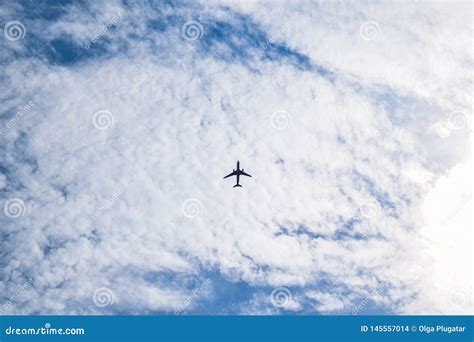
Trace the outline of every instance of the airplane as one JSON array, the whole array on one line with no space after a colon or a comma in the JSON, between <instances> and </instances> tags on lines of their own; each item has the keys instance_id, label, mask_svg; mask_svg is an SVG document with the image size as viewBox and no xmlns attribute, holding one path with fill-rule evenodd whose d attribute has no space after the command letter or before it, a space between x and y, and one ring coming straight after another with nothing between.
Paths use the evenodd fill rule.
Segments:
<instances>
[{"instance_id":1,"label":"airplane","mask_svg":"<svg viewBox=\"0 0 474 342\"><path fill-rule=\"evenodd\" d=\"M247 177L252 177L251 175L244 172L244 169L240 170L239 166L240 164L238 160L237 162L237 169L235 170L233 170L233 172L223 178L223 179L227 178L231 176L236 176L237 178L237 184L233 186L234 188L237 187L242 187L239 183L240 175L249 176Z\"/></svg>"}]
</instances>

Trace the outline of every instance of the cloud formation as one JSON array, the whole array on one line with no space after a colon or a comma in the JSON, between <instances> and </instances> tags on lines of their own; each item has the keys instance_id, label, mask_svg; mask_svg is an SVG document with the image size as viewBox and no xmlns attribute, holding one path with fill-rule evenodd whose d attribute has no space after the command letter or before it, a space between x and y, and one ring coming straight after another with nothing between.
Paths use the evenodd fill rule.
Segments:
<instances>
[{"instance_id":1,"label":"cloud formation","mask_svg":"<svg viewBox=\"0 0 474 342\"><path fill-rule=\"evenodd\" d=\"M80 2L60 6L39 2L27 7L15 5L1 9L2 25L18 21L16 31L5 30L1 55L2 105L0 139L0 182L2 242L0 285L4 314L166 314L421 313L469 313L472 308L472 222L468 208L472 200L470 146L472 96L471 4L381 4L373 5L300 2L275 6L273 2L158 3L117 1L104 4ZM237 191L222 179L238 161L252 176Z\"/></svg>"}]
</instances>

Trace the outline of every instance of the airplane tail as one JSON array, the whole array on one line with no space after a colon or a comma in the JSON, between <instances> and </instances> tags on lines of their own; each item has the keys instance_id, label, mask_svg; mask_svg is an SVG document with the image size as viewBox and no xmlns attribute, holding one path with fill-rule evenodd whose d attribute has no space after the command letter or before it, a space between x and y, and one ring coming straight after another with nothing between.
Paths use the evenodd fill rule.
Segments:
<instances>
[{"instance_id":1,"label":"airplane tail","mask_svg":"<svg viewBox=\"0 0 474 342\"><path fill-rule=\"evenodd\" d=\"M233 186L234 188L237 187L243 187L239 184L237 184Z\"/></svg>"}]
</instances>

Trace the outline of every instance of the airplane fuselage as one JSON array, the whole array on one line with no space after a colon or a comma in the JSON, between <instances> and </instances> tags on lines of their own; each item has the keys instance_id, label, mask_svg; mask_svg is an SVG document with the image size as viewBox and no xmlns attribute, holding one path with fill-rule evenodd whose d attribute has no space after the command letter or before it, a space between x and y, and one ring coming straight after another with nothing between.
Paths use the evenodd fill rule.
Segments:
<instances>
[{"instance_id":1,"label":"airplane fuselage","mask_svg":"<svg viewBox=\"0 0 474 342\"><path fill-rule=\"evenodd\" d=\"M239 161L237 162L236 177L237 177L236 182L237 182L236 184L238 187L239 183L241 171L240 168L240 163Z\"/></svg>"}]
</instances>

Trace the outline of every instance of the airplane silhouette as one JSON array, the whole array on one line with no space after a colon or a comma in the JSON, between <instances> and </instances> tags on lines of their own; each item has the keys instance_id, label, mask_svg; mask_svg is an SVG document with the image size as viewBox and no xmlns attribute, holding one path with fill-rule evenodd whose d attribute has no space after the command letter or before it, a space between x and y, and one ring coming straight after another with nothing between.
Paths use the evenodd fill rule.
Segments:
<instances>
[{"instance_id":1,"label":"airplane silhouette","mask_svg":"<svg viewBox=\"0 0 474 342\"><path fill-rule=\"evenodd\" d=\"M240 170L239 165L239 161L237 161L237 170L233 170L233 172L223 178L223 179L227 178L231 176L236 176L237 178L237 184L232 187L242 187L239 183L240 175L249 176L247 177L252 177L252 176L244 172L244 169Z\"/></svg>"}]
</instances>

